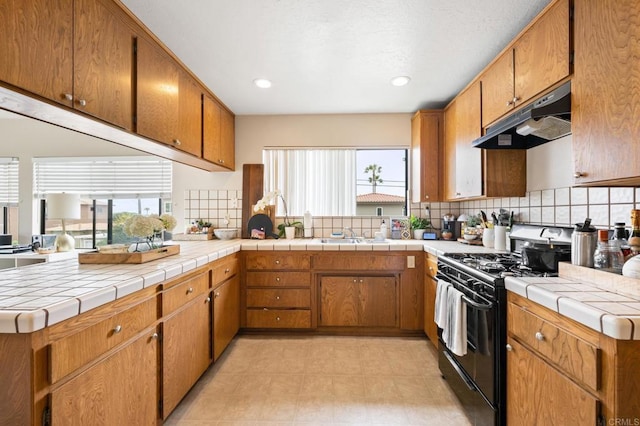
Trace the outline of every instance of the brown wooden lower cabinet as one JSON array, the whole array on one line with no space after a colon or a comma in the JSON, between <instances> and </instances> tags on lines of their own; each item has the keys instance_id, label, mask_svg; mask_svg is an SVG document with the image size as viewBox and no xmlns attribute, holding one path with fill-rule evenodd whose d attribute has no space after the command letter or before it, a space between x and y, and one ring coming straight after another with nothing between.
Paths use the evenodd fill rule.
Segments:
<instances>
[{"instance_id":1,"label":"brown wooden lower cabinet","mask_svg":"<svg viewBox=\"0 0 640 426\"><path fill-rule=\"evenodd\" d=\"M51 425L115 425L119 424L144 425L157 425L158 385L157 363L159 348L157 328L147 330L128 344L111 355L62 385L51 392Z\"/></svg>"},{"instance_id":2,"label":"brown wooden lower cabinet","mask_svg":"<svg viewBox=\"0 0 640 426\"><path fill-rule=\"evenodd\" d=\"M319 307L320 315L319 326L353 326L376 327L398 327L397 280L395 276L385 276L381 277L375 276L346 277L340 276L323 276L320 281L320 292Z\"/></svg>"},{"instance_id":3,"label":"brown wooden lower cabinet","mask_svg":"<svg viewBox=\"0 0 640 426\"><path fill-rule=\"evenodd\" d=\"M587 327L509 291L507 310L507 423L520 425L601 424L632 424L640 420L640 399L638 394L640 379L640 341L614 339Z\"/></svg>"},{"instance_id":4,"label":"brown wooden lower cabinet","mask_svg":"<svg viewBox=\"0 0 640 426\"><path fill-rule=\"evenodd\" d=\"M239 329L240 309L240 278L236 275L214 288L213 293L213 360L217 360L237 333Z\"/></svg>"},{"instance_id":5,"label":"brown wooden lower cabinet","mask_svg":"<svg viewBox=\"0 0 640 426\"><path fill-rule=\"evenodd\" d=\"M436 280L437 268L437 256L430 254L426 254L426 272L424 282L424 331L434 345L438 347L437 325L434 320L435 308L435 300L437 284Z\"/></svg>"},{"instance_id":6,"label":"brown wooden lower cabinet","mask_svg":"<svg viewBox=\"0 0 640 426\"><path fill-rule=\"evenodd\" d=\"M282 309L247 309L247 327L252 328L273 328L296 329L307 329L311 327L311 314L310 310Z\"/></svg>"}]
</instances>

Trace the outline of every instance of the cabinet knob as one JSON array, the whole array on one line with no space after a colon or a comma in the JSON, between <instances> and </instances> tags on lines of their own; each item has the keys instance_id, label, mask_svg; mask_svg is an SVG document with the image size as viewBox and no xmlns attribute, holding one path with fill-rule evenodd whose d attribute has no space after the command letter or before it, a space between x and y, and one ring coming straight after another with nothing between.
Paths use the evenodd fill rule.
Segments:
<instances>
[{"instance_id":1,"label":"cabinet knob","mask_svg":"<svg viewBox=\"0 0 640 426\"><path fill-rule=\"evenodd\" d=\"M363 279L360 279L359 282L362 283L363 283Z\"/></svg>"},{"instance_id":2,"label":"cabinet knob","mask_svg":"<svg viewBox=\"0 0 640 426\"><path fill-rule=\"evenodd\" d=\"M280 282L281 278L280 280L280 277L276 277L275 281L276 279L276 282Z\"/></svg>"},{"instance_id":3,"label":"cabinet knob","mask_svg":"<svg viewBox=\"0 0 640 426\"><path fill-rule=\"evenodd\" d=\"M275 264L279 265L280 264L280 260L276 260L275 263Z\"/></svg>"},{"instance_id":4,"label":"cabinet knob","mask_svg":"<svg viewBox=\"0 0 640 426\"><path fill-rule=\"evenodd\" d=\"M506 349L509 353L510 352L514 349L513 348L510 344L506 344Z\"/></svg>"},{"instance_id":5,"label":"cabinet knob","mask_svg":"<svg viewBox=\"0 0 640 426\"><path fill-rule=\"evenodd\" d=\"M150 338L155 340L159 338L159 336L157 332L155 333L154 333L150 336L152 337Z\"/></svg>"},{"instance_id":6,"label":"cabinet knob","mask_svg":"<svg viewBox=\"0 0 640 426\"><path fill-rule=\"evenodd\" d=\"M356 283L358 281L355 279L353 279L353 283Z\"/></svg>"},{"instance_id":7,"label":"cabinet knob","mask_svg":"<svg viewBox=\"0 0 640 426\"><path fill-rule=\"evenodd\" d=\"M189 287L187 291L187 294L189 294L193 293L194 289L191 287Z\"/></svg>"},{"instance_id":8,"label":"cabinet knob","mask_svg":"<svg viewBox=\"0 0 640 426\"><path fill-rule=\"evenodd\" d=\"M121 332L122 330L122 326L120 325L116 325L112 331L113 331L113 334L117 334Z\"/></svg>"},{"instance_id":9,"label":"cabinet knob","mask_svg":"<svg viewBox=\"0 0 640 426\"><path fill-rule=\"evenodd\" d=\"M514 96L513 100L512 98L512 103L514 104L518 102L519 100L520 102L520 97L516 96Z\"/></svg>"},{"instance_id":10,"label":"cabinet knob","mask_svg":"<svg viewBox=\"0 0 640 426\"><path fill-rule=\"evenodd\" d=\"M275 298L276 300L280 300L280 296L276 296Z\"/></svg>"},{"instance_id":11,"label":"cabinet knob","mask_svg":"<svg viewBox=\"0 0 640 426\"><path fill-rule=\"evenodd\" d=\"M221 297L220 296L220 292L216 292L215 294L215 298Z\"/></svg>"},{"instance_id":12,"label":"cabinet knob","mask_svg":"<svg viewBox=\"0 0 640 426\"><path fill-rule=\"evenodd\" d=\"M581 172L575 172L574 174L574 178L580 178L584 176L585 176L585 174Z\"/></svg>"},{"instance_id":13,"label":"cabinet knob","mask_svg":"<svg viewBox=\"0 0 640 426\"><path fill-rule=\"evenodd\" d=\"M276 321L280 321L280 317L278 315L276 318Z\"/></svg>"},{"instance_id":14,"label":"cabinet knob","mask_svg":"<svg viewBox=\"0 0 640 426\"><path fill-rule=\"evenodd\" d=\"M230 269L228 268L226 268L224 272L226 274L230 272Z\"/></svg>"},{"instance_id":15,"label":"cabinet knob","mask_svg":"<svg viewBox=\"0 0 640 426\"><path fill-rule=\"evenodd\" d=\"M539 341L543 341L545 340L545 336L540 332L536 332L535 334L535 338Z\"/></svg>"},{"instance_id":16,"label":"cabinet knob","mask_svg":"<svg viewBox=\"0 0 640 426\"><path fill-rule=\"evenodd\" d=\"M180 146L181 145L181 141L178 139L174 139L173 144L177 146Z\"/></svg>"},{"instance_id":17,"label":"cabinet knob","mask_svg":"<svg viewBox=\"0 0 640 426\"><path fill-rule=\"evenodd\" d=\"M211 301L211 297L207 297L205 301L207 303L209 303Z\"/></svg>"},{"instance_id":18,"label":"cabinet knob","mask_svg":"<svg viewBox=\"0 0 640 426\"><path fill-rule=\"evenodd\" d=\"M461 196L461 193L460 192L456 192L455 195L457 197Z\"/></svg>"},{"instance_id":19,"label":"cabinet knob","mask_svg":"<svg viewBox=\"0 0 640 426\"><path fill-rule=\"evenodd\" d=\"M78 104L83 107L86 106L87 102L85 101L87 100L82 99L78 100Z\"/></svg>"},{"instance_id":20,"label":"cabinet knob","mask_svg":"<svg viewBox=\"0 0 640 426\"><path fill-rule=\"evenodd\" d=\"M220 162L218 163L224 164L224 160L222 159L217 160Z\"/></svg>"},{"instance_id":21,"label":"cabinet knob","mask_svg":"<svg viewBox=\"0 0 640 426\"><path fill-rule=\"evenodd\" d=\"M429 200L428 199L430 198L429 195L425 195L425 199Z\"/></svg>"},{"instance_id":22,"label":"cabinet knob","mask_svg":"<svg viewBox=\"0 0 640 426\"><path fill-rule=\"evenodd\" d=\"M513 105L513 101L511 100L510 100L506 102L506 106L510 106Z\"/></svg>"},{"instance_id":23,"label":"cabinet knob","mask_svg":"<svg viewBox=\"0 0 640 426\"><path fill-rule=\"evenodd\" d=\"M68 93L65 93L64 96L65 99L72 102L73 98L72 94Z\"/></svg>"}]
</instances>

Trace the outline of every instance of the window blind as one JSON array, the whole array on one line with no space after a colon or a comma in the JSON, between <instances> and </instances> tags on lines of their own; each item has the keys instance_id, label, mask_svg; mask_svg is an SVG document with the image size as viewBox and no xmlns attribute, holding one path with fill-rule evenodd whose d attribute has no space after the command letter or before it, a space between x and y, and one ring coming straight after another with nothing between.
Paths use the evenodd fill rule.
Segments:
<instances>
[{"instance_id":1,"label":"window blind","mask_svg":"<svg viewBox=\"0 0 640 426\"><path fill-rule=\"evenodd\" d=\"M18 175L19 169L19 160L16 158L0 158L0 206L2 207L17 206L19 199L19 179Z\"/></svg>"},{"instance_id":2,"label":"window blind","mask_svg":"<svg viewBox=\"0 0 640 426\"><path fill-rule=\"evenodd\" d=\"M40 158L34 159L33 167L34 175L34 197L39 198L45 198L47 194L63 192L76 193L83 197L94 199L171 198L172 176L172 166L170 161L158 159L153 157L109 157L88 158Z\"/></svg>"}]
</instances>

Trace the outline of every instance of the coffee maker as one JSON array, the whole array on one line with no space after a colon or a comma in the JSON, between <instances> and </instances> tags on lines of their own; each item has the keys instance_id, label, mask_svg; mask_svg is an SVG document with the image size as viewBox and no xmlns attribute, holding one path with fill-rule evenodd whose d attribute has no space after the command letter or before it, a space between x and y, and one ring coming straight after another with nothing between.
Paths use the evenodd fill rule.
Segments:
<instances>
[{"instance_id":1,"label":"coffee maker","mask_svg":"<svg viewBox=\"0 0 640 426\"><path fill-rule=\"evenodd\" d=\"M455 215L451 214L447 214L443 216L442 233L442 238L446 240L457 240L461 235L461 222L456 221Z\"/></svg>"}]
</instances>

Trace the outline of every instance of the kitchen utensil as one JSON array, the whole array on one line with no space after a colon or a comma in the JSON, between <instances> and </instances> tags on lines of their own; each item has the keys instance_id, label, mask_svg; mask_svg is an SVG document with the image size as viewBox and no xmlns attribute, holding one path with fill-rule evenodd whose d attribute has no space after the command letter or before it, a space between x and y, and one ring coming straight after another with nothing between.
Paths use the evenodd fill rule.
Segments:
<instances>
[{"instance_id":1,"label":"kitchen utensil","mask_svg":"<svg viewBox=\"0 0 640 426\"><path fill-rule=\"evenodd\" d=\"M494 226L498 225L499 224L498 219L495 212L492 212L491 214L493 221Z\"/></svg>"},{"instance_id":2,"label":"kitchen utensil","mask_svg":"<svg viewBox=\"0 0 640 426\"><path fill-rule=\"evenodd\" d=\"M273 224L269 216L262 214L256 214L249 219L248 224L248 229L250 236L252 229L256 229L264 232L266 237L270 236L276 239L279 238L278 235L273 233Z\"/></svg>"},{"instance_id":3,"label":"kitchen utensil","mask_svg":"<svg viewBox=\"0 0 640 426\"><path fill-rule=\"evenodd\" d=\"M480 211L482 224L483 228L487 228L487 216L485 212L481 210Z\"/></svg>"},{"instance_id":4,"label":"kitchen utensil","mask_svg":"<svg viewBox=\"0 0 640 426\"><path fill-rule=\"evenodd\" d=\"M597 232L584 232L575 230L572 234L572 249L571 260L572 264L589 268L593 267L594 254L597 242Z\"/></svg>"},{"instance_id":5,"label":"kitchen utensil","mask_svg":"<svg viewBox=\"0 0 640 426\"><path fill-rule=\"evenodd\" d=\"M522 264L526 266L538 271L549 272L557 272L558 268L558 262L563 261L569 261L571 258L571 248L566 246L555 246L551 244L538 244L527 242L525 242L521 250Z\"/></svg>"},{"instance_id":6,"label":"kitchen utensil","mask_svg":"<svg viewBox=\"0 0 640 426\"><path fill-rule=\"evenodd\" d=\"M583 232L588 232L589 230L590 224L591 222L591 218L586 218L583 223L582 228L580 231Z\"/></svg>"},{"instance_id":7,"label":"kitchen utensil","mask_svg":"<svg viewBox=\"0 0 640 426\"><path fill-rule=\"evenodd\" d=\"M514 217L514 211L511 211L510 214L508 221L508 225L510 229L511 228L513 227Z\"/></svg>"}]
</instances>

